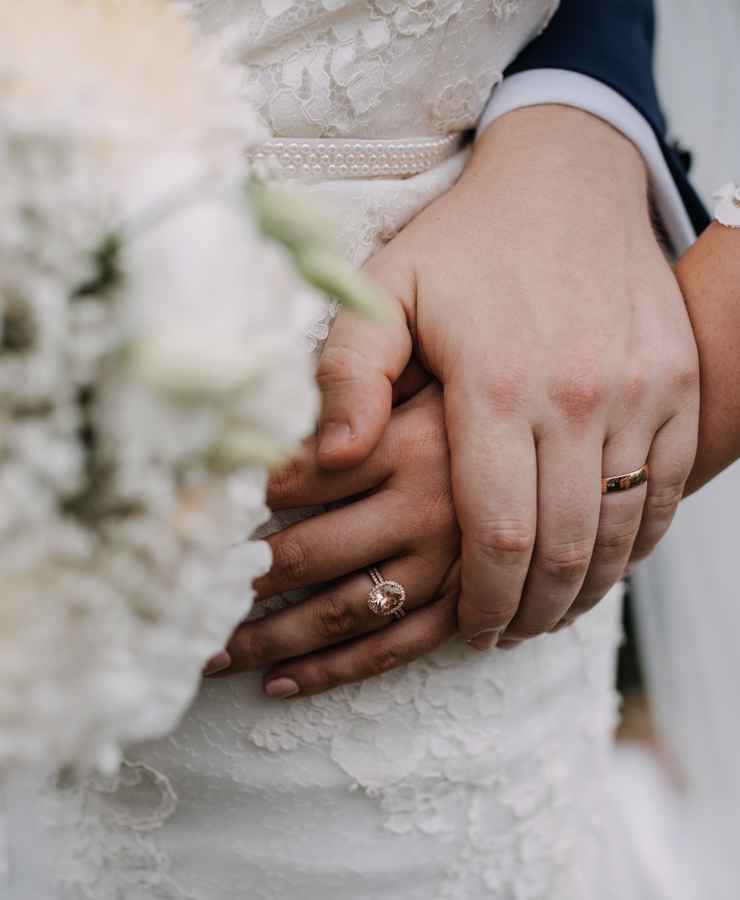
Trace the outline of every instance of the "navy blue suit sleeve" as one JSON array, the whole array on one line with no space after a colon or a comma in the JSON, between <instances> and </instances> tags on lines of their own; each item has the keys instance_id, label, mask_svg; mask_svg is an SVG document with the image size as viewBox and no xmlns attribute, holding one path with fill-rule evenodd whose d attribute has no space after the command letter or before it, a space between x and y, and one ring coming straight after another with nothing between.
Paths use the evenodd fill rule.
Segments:
<instances>
[{"instance_id":1,"label":"navy blue suit sleeve","mask_svg":"<svg viewBox=\"0 0 740 900\"><path fill-rule=\"evenodd\" d=\"M542 68L557 68L577 72L599 80L619 93L638 110L653 128L693 224L699 234L710 221L707 213L688 179L687 172L679 155L667 142L665 121L658 98L653 71L655 24L653 0L561 0L561 4L547 29L524 49L506 71L506 75Z\"/></svg>"}]
</instances>

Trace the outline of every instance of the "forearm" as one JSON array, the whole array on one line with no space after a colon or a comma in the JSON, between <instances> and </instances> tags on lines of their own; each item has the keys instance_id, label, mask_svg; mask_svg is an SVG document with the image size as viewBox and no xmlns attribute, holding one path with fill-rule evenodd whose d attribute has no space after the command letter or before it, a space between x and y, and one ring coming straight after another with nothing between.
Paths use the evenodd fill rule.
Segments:
<instances>
[{"instance_id":1,"label":"forearm","mask_svg":"<svg viewBox=\"0 0 740 900\"><path fill-rule=\"evenodd\" d=\"M693 471L687 486L687 493L694 492L740 456L740 230L713 223L679 262L676 271L686 302L699 350L701 374L701 409L698 453Z\"/></svg>"}]
</instances>

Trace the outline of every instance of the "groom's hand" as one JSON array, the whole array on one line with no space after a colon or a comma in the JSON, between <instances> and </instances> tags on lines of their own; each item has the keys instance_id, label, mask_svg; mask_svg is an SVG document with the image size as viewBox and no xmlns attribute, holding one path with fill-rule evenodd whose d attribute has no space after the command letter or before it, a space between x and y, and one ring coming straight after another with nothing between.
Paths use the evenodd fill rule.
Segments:
<instances>
[{"instance_id":1,"label":"groom's hand","mask_svg":"<svg viewBox=\"0 0 740 900\"><path fill-rule=\"evenodd\" d=\"M329 470L357 465L377 443L389 416L392 385L408 360L413 335L419 358L442 385L452 464L453 495L463 537L462 590L458 614L461 633L478 649L548 631L592 607L623 574L631 556L647 555L668 528L695 456L698 413L698 370L696 349L680 292L653 234L648 207L645 167L637 150L611 127L583 112L563 107L541 107L513 112L492 125L477 143L472 160L457 186L421 214L366 266L398 302L398 324L385 328L341 314L318 366L323 404L319 462ZM601 479L634 471L649 462L649 484L601 498Z\"/></svg>"}]
</instances>

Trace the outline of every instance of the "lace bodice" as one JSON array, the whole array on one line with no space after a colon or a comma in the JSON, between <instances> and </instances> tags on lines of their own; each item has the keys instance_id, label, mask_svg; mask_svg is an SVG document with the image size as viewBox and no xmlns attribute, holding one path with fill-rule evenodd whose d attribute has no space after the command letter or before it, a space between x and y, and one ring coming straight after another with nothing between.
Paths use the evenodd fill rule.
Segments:
<instances>
[{"instance_id":1,"label":"lace bodice","mask_svg":"<svg viewBox=\"0 0 740 900\"><path fill-rule=\"evenodd\" d=\"M474 127L496 82L517 51L543 29L557 5L557 0L260 0L183 0L200 25L220 40L230 58L240 66L244 94L259 110L276 137L317 137L400 138L441 135Z\"/></svg>"},{"instance_id":2,"label":"lace bodice","mask_svg":"<svg viewBox=\"0 0 740 900\"><path fill-rule=\"evenodd\" d=\"M619 590L572 629L530 642L515 651L480 656L459 640L396 672L309 699L278 703L264 698L259 674L205 684L189 715L172 737L134 750L117 780L52 788L42 800L61 848L63 900L323 900L584 900L609 899L604 787L615 708L612 661L619 634ZM187 0L190 15L219 41L236 65L245 96L255 103L276 137L394 139L442 135L473 126L503 68L546 23L556 4L545 0ZM349 179L312 185L338 208L347 257L359 264L455 182L468 158L464 150L421 174L406 178ZM329 314L311 331L314 345L326 338Z\"/></svg>"}]
</instances>

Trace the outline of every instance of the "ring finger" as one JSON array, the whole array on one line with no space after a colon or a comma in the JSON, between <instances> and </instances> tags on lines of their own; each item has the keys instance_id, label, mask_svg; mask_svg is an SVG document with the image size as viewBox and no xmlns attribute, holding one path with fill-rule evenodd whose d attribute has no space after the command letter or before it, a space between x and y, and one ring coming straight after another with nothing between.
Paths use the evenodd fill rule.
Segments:
<instances>
[{"instance_id":1,"label":"ring finger","mask_svg":"<svg viewBox=\"0 0 740 900\"><path fill-rule=\"evenodd\" d=\"M696 407L688 403L684 410L665 424L654 437L648 461L649 467L649 477L643 518L633 547L633 558L640 559L648 555L662 538L668 529L684 492L686 482L694 462L697 442Z\"/></svg>"},{"instance_id":2,"label":"ring finger","mask_svg":"<svg viewBox=\"0 0 740 900\"><path fill-rule=\"evenodd\" d=\"M642 519L648 487L647 482L626 490L602 495L598 529L593 554L587 575L581 590L566 615L566 619L573 619L591 609L624 575ZM606 479L638 470L647 460L650 448L650 436L644 433L631 432L622 434L606 443L604 450L602 474Z\"/></svg>"},{"instance_id":3,"label":"ring finger","mask_svg":"<svg viewBox=\"0 0 740 900\"><path fill-rule=\"evenodd\" d=\"M410 553L419 527L418 515L405 501L399 492L383 490L356 502L306 519L268 537L273 559L271 570L255 582L258 597L263 598L293 590L321 584L365 568L376 561Z\"/></svg>"},{"instance_id":4,"label":"ring finger","mask_svg":"<svg viewBox=\"0 0 740 900\"><path fill-rule=\"evenodd\" d=\"M227 648L231 661L227 674L267 666L313 652L324 648L392 625L395 621L392 616L382 616L371 612L368 602L372 582L367 572L361 571L342 579L296 605L245 623L236 630ZM430 602L434 597L450 565L454 554L451 549L449 554L437 553L434 564L415 555L384 562L379 568L384 580L401 583L406 593L404 610L411 611Z\"/></svg>"},{"instance_id":5,"label":"ring finger","mask_svg":"<svg viewBox=\"0 0 740 900\"><path fill-rule=\"evenodd\" d=\"M315 695L341 685L360 681L380 675L432 652L457 632L457 608L460 580L460 566L457 560L444 577L434 601L417 610L389 628L379 630L357 639L345 642L320 652L314 653L280 664L265 674L265 691L270 697L281 698Z\"/></svg>"}]
</instances>

